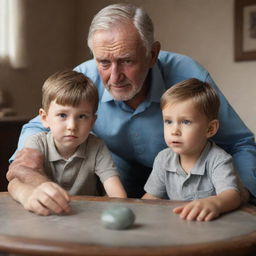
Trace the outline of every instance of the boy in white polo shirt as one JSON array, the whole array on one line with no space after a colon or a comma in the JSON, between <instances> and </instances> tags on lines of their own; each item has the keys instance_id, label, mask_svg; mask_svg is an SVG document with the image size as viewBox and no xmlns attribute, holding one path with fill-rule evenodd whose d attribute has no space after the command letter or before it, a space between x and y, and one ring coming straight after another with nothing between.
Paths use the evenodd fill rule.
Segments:
<instances>
[{"instance_id":1,"label":"boy in white polo shirt","mask_svg":"<svg viewBox=\"0 0 256 256\"><path fill-rule=\"evenodd\" d=\"M219 99L216 93L208 84L192 78L179 83L167 90L163 95L161 99L161 107L163 115L165 141L169 148L165 149L158 154L154 162L153 170L144 188L147 193L143 197L143 199L151 199L168 198L172 200L192 201L180 207L176 207L173 212L179 214L182 219L205 221L211 220L217 217L224 212L230 211L240 206L241 202L241 192L242 188L235 172L231 156L208 139L216 134L219 126L218 117L219 104Z\"/></svg>"},{"instance_id":2,"label":"boy in white polo shirt","mask_svg":"<svg viewBox=\"0 0 256 256\"><path fill-rule=\"evenodd\" d=\"M118 176L117 170L112 160L111 155L104 143L93 135L90 132L96 118L96 114L98 103L98 94L97 90L90 80L81 73L74 71L64 71L56 73L48 78L45 82L42 89L42 107L39 111L43 125L51 130L48 132L43 132L33 135L26 141L25 146L39 150L44 155L44 173L47 177L46 181L36 187L23 183L17 179L12 180L8 186L8 190L13 197L23 205L26 209L41 215L45 215L70 211L69 204L69 195L99 195L97 187L97 176L99 177L108 196L113 197L126 197L126 193Z\"/></svg>"}]
</instances>

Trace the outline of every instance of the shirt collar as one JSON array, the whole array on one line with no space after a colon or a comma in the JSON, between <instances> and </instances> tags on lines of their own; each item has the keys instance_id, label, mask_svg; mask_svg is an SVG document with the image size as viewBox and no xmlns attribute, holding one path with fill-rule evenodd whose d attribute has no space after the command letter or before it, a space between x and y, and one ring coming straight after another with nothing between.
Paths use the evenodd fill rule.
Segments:
<instances>
[{"instance_id":1,"label":"shirt collar","mask_svg":"<svg viewBox=\"0 0 256 256\"><path fill-rule=\"evenodd\" d=\"M165 84L159 68L157 64L156 63L152 69L151 69L149 73L150 79L150 91L148 96L148 100L152 102L156 102L159 103L162 95L165 91Z\"/></svg>"},{"instance_id":2,"label":"shirt collar","mask_svg":"<svg viewBox=\"0 0 256 256\"><path fill-rule=\"evenodd\" d=\"M197 175L204 175L206 170L205 166L206 158L211 148L212 142L210 141L208 141L203 151L200 156L195 165L190 172L190 174ZM180 163L179 159L179 155L173 152L170 148L170 151L172 151L172 156L166 162L166 167L165 165L166 170L170 172L183 173L184 171L181 166Z\"/></svg>"},{"instance_id":3,"label":"shirt collar","mask_svg":"<svg viewBox=\"0 0 256 256\"><path fill-rule=\"evenodd\" d=\"M153 102L160 102L160 99L162 95L165 91L165 84L162 77L160 70L157 64L155 64L149 71L148 77L149 75L150 77L150 89L148 97L148 101ZM114 100L112 96L106 88L105 87L101 101L104 102L112 101Z\"/></svg>"},{"instance_id":4,"label":"shirt collar","mask_svg":"<svg viewBox=\"0 0 256 256\"><path fill-rule=\"evenodd\" d=\"M180 165L179 156L179 155L172 151L173 150L169 148L170 153L168 158L167 159L165 169L170 172L180 173L184 172L181 167Z\"/></svg>"},{"instance_id":5,"label":"shirt collar","mask_svg":"<svg viewBox=\"0 0 256 256\"><path fill-rule=\"evenodd\" d=\"M195 165L192 169L190 173L192 174L199 175L204 175L206 170L205 163L206 165L206 158L211 148L211 144L212 145L210 141L208 141L204 148L203 152L201 153L200 157L197 161Z\"/></svg>"},{"instance_id":6,"label":"shirt collar","mask_svg":"<svg viewBox=\"0 0 256 256\"><path fill-rule=\"evenodd\" d=\"M103 93L101 101L104 102L106 102L114 100L112 96L106 88L105 88Z\"/></svg>"},{"instance_id":7,"label":"shirt collar","mask_svg":"<svg viewBox=\"0 0 256 256\"><path fill-rule=\"evenodd\" d=\"M63 158L58 152L55 145L51 132L48 132L47 135L47 142L49 154L49 161L52 162L56 161L63 160L67 161L67 159ZM83 158L85 159L86 156L85 156L87 141L86 139L86 142L82 143L75 152L69 159L71 160L76 157Z\"/></svg>"}]
</instances>

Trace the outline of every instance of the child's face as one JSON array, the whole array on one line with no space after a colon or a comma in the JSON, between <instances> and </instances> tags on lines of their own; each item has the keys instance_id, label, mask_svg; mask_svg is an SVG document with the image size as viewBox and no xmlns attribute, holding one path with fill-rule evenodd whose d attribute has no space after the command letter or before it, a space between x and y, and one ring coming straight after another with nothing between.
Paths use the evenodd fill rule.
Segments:
<instances>
[{"instance_id":1,"label":"child's face","mask_svg":"<svg viewBox=\"0 0 256 256\"><path fill-rule=\"evenodd\" d=\"M180 102L168 103L162 111L164 123L164 135L166 143L172 150L180 155L195 157L199 157L206 143L208 138L212 135L210 131L211 130L210 123L204 114L201 114L195 106L195 104L191 99Z\"/></svg>"},{"instance_id":2,"label":"child's face","mask_svg":"<svg viewBox=\"0 0 256 256\"><path fill-rule=\"evenodd\" d=\"M43 109L40 109L40 113L42 121L45 127L50 129L54 138L55 144L58 151L63 157L68 158L74 153L78 146L86 140L94 123L96 117L93 113L92 106L88 103L82 102L76 107L59 105L55 101L51 101L47 114Z\"/></svg>"}]
</instances>

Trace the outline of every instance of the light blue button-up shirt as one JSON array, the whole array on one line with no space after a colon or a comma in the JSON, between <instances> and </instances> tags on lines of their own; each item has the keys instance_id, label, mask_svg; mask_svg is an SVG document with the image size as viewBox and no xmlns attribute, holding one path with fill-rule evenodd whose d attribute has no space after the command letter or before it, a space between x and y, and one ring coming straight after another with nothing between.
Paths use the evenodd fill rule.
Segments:
<instances>
[{"instance_id":1,"label":"light blue button-up shirt","mask_svg":"<svg viewBox=\"0 0 256 256\"><path fill-rule=\"evenodd\" d=\"M123 102L114 100L110 93L105 89L98 72L95 60L90 60L83 63L76 67L75 70L83 73L91 79L98 89L99 95L99 103L97 115L97 119L93 128L93 132L99 137L103 139L113 154L113 158L120 170L122 179L122 167L124 176L132 176L133 182L129 187L136 186L137 175L139 177L143 176L144 168L151 170L154 159L159 151L167 147L164 141L162 115L160 108L160 98L164 91L176 83L189 78L193 77L209 83L215 89L219 95L221 103L219 118L220 122L220 129L213 139L215 142L233 156L235 164L246 187L256 196L256 147L254 137L252 133L245 125L229 104L206 70L199 64L189 57L173 53L161 51L156 64L149 72L150 90L146 99L134 110ZM23 127L18 146L18 149L22 149L25 138L30 135L43 130L39 117L36 117ZM145 181L150 172L145 172ZM142 190L144 184L140 184Z\"/></svg>"}]
</instances>

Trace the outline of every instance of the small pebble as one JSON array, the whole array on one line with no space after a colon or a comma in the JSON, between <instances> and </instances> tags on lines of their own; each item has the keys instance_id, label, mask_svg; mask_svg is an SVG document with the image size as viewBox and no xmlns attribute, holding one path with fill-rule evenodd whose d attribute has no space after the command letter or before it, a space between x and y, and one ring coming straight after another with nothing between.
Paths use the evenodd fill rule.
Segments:
<instances>
[{"instance_id":1,"label":"small pebble","mask_svg":"<svg viewBox=\"0 0 256 256\"><path fill-rule=\"evenodd\" d=\"M132 226L135 220L135 215L133 211L129 208L128 207L115 205L108 208L103 211L101 217L101 222L105 228L118 230L127 229Z\"/></svg>"}]
</instances>

